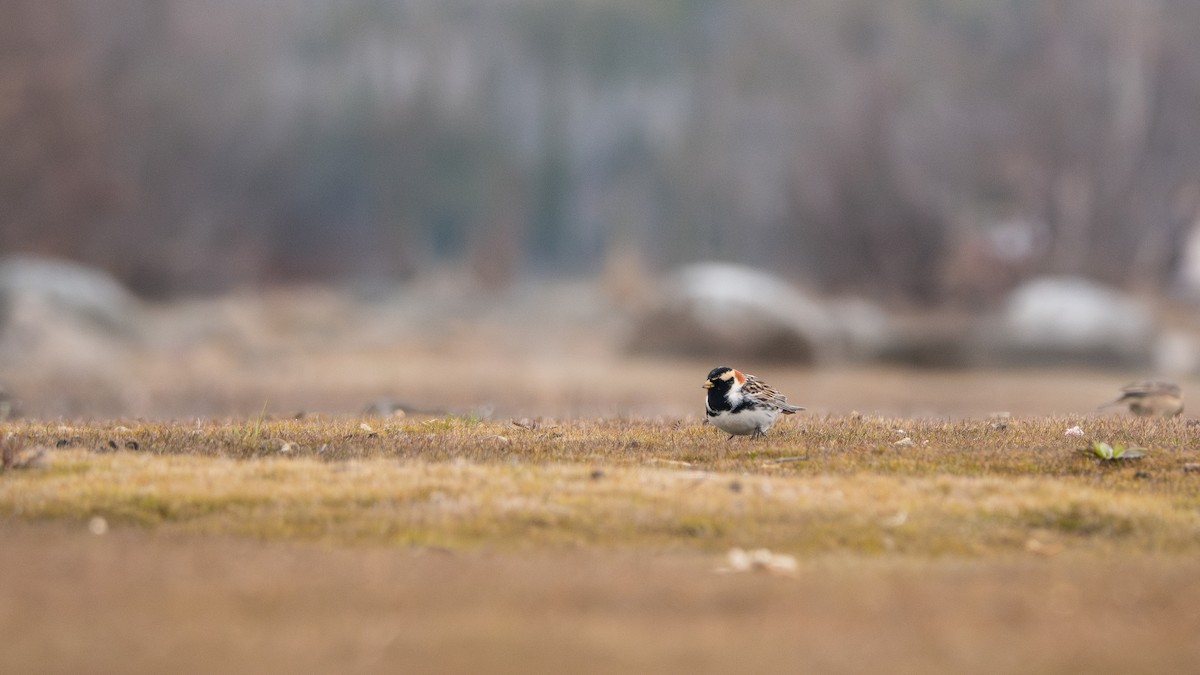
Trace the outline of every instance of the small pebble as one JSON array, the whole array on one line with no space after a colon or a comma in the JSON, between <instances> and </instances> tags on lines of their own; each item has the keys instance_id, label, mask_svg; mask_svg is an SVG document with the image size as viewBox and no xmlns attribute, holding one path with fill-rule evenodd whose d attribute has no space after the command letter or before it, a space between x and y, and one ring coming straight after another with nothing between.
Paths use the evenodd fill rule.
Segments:
<instances>
[{"instance_id":1,"label":"small pebble","mask_svg":"<svg viewBox=\"0 0 1200 675\"><path fill-rule=\"evenodd\" d=\"M90 519L88 526L88 530L93 534L98 536L106 534L108 531L108 523L103 517L95 516Z\"/></svg>"}]
</instances>

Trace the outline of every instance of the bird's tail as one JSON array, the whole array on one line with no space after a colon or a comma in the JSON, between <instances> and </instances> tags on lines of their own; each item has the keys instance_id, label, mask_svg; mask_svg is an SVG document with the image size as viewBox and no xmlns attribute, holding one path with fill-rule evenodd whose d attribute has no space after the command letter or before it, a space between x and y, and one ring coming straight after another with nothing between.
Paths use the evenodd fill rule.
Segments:
<instances>
[{"instance_id":1,"label":"bird's tail","mask_svg":"<svg viewBox=\"0 0 1200 675\"><path fill-rule=\"evenodd\" d=\"M793 414L798 411L806 410L806 408L801 406L795 406L788 404L783 404L780 408L781 413L786 414Z\"/></svg>"}]
</instances>

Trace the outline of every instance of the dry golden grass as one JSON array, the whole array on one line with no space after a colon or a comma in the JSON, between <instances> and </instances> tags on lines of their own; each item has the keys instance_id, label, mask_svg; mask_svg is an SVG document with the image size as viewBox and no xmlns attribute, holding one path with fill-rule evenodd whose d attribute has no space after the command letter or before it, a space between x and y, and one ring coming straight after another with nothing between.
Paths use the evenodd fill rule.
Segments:
<instances>
[{"instance_id":1,"label":"dry golden grass","mask_svg":"<svg viewBox=\"0 0 1200 675\"><path fill-rule=\"evenodd\" d=\"M1177 552L1200 551L1200 474L1188 471L1199 458L1186 422L1121 418L934 421L861 418L807 419L764 440L732 439L694 421L596 421L507 423L454 417L423 420L254 420L225 424L134 423L67 426L52 422L8 425L15 443L44 454L41 467L7 472L0 495L0 513L26 520L63 519L81 523L97 515L110 521L192 532L340 542L524 549L549 546L694 548L712 551L738 546L767 546L801 554L843 552L855 554L980 555L1020 552L1033 540L1089 549ZM1079 452L1092 439L1144 447L1148 457L1124 462L1101 462ZM1063 433L1078 423L1087 428L1083 439Z\"/></svg>"},{"instance_id":2,"label":"dry golden grass","mask_svg":"<svg viewBox=\"0 0 1200 675\"><path fill-rule=\"evenodd\" d=\"M953 420L797 416L762 441L731 439L694 419L488 422L467 417L416 419L255 419L230 422L17 422L4 425L10 466L0 474L0 628L14 646L0 652L2 672L263 672L783 672L1184 672L1200 658L1191 633L1200 614L1200 451L1187 421L1103 417ZM765 547L798 557L794 577L714 573L732 546ZM1092 439L1146 448L1144 459L1105 463L1078 452ZM1083 438L1063 433L1080 424Z\"/></svg>"}]
</instances>

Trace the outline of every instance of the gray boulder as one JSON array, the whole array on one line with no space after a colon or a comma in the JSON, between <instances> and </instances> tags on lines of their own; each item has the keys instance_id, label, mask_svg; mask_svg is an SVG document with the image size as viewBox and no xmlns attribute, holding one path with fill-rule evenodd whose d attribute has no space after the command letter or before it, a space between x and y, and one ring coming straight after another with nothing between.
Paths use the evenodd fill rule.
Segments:
<instances>
[{"instance_id":1,"label":"gray boulder","mask_svg":"<svg viewBox=\"0 0 1200 675\"><path fill-rule=\"evenodd\" d=\"M69 261L20 254L0 260L0 296L6 308L6 320L11 319L19 304L28 303L43 306L46 311L96 326L113 333L130 335L137 332L139 303L127 289L109 275L97 269Z\"/></svg>"},{"instance_id":2,"label":"gray boulder","mask_svg":"<svg viewBox=\"0 0 1200 675\"><path fill-rule=\"evenodd\" d=\"M1035 364L1063 363L1121 367L1144 367L1153 364L1158 343L1159 327L1153 308L1137 298L1087 279L1071 277L1043 277L1026 282L1012 292L998 318L985 324L977 341L986 361L989 354L1003 362Z\"/></svg>"},{"instance_id":3,"label":"gray boulder","mask_svg":"<svg viewBox=\"0 0 1200 675\"><path fill-rule=\"evenodd\" d=\"M41 373L47 378L61 374L68 377L99 377L118 381L126 358L142 348L142 312L136 298L110 276L92 268L64 261L22 256L0 260L0 301L3 307L3 320L0 329L0 362L10 374L23 369Z\"/></svg>"},{"instance_id":4,"label":"gray boulder","mask_svg":"<svg viewBox=\"0 0 1200 675\"><path fill-rule=\"evenodd\" d=\"M825 304L774 276L746 267L722 263L703 263L686 266L668 277L651 307L638 319L631 346L636 351L710 357L721 360L748 359L809 363L872 353L886 342L887 316L868 302L856 300Z\"/></svg>"}]
</instances>

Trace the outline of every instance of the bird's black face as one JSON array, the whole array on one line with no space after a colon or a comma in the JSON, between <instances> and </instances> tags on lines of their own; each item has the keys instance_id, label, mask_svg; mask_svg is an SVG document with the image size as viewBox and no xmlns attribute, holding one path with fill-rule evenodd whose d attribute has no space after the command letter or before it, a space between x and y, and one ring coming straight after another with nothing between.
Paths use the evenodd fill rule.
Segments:
<instances>
[{"instance_id":1,"label":"bird's black face","mask_svg":"<svg viewBox=\"0 0 1200 675\"><path fill-rule=\"evenodd\" d=\"M702 386L706 389L716 389L719 391L725 391L732 385L734 370L726 366L720 366L711 370Z\"/></svg>"}]
</instances>

